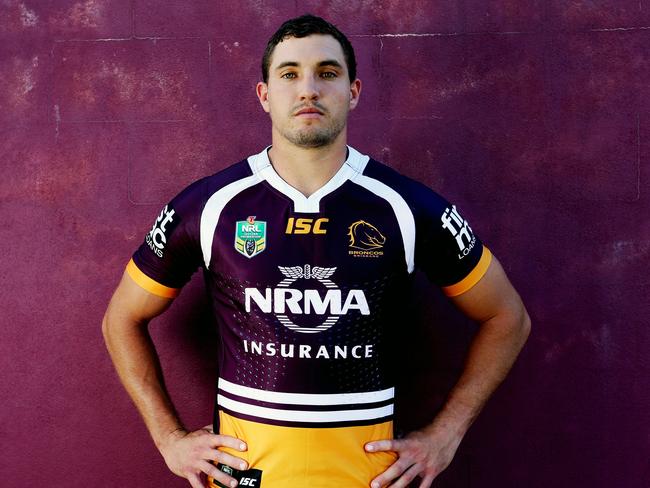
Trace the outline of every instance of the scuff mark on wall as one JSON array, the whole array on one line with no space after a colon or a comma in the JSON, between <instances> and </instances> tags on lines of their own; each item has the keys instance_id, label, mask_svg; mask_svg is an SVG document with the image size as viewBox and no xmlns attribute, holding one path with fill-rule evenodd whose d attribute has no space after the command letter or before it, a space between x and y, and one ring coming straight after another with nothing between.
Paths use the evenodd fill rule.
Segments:
<instances>
[{"instance_id":1,"label":"scuff mark on wall","mask_svg":"<svg viewBox=\"0 0 650 488\"><path fill-rule=\"evenodd\" d=\"M230 54L232 54L233 50L233 48L239 48L240 44L236 41L231 44L224 42L220 42L220 46L223 47L224 50Z\"/></svg>"},{"instance_id":2,"label":"scuff mark on wall","mask_svg":"<svg viewBox=\"0 0 650 488\"><path fill-rule=\"evenodd\" d=\"M35 26L38 22L38 17L34 11L29 9L24 3L19 3L20 14L20 18L23 25L27 27L31 27Z\"/></svg>"},{"instance_id":3,"label":"scuff mark on wall","mask_svg":"<svg viewBox=\"0 0 650 488\"><path fill-rule=\"evenodd\" d=\"M35 33L35 28L39 29L39 33L53 32L62 33L83 33L88 34L90 30L94 30L106 23L104 17L105 3L97 0L89 0L79 1L70 5L70 2L23 2L16 0L3 0L0 4L0 16L2 20L0 24L0 32L19 32L29 30Z\"/></svg>"},{"instance_id":4,"label":"scuff mark on wall","mask_svg":"<svg viewBox=\"0 0 650 488\"><path fill-rule=\"evenodd\" d=\"M55 124L56 122L55 129L55 140L58 140L60 128L61 118L60 112L60 108L58 104L54 104L54 110Z\"/></svg>"},{"instance_id":5,"label":"scuff mark on wall","mask_svg":"<svg viewBox=\"0 0 650 488\"><path fill-rule=\"evenodd\" d=\"M51 18L50 22L53 26L63 30L73 30L81 28L85 28L92 29L97 28L101 21L103 15L102 6L93 0L87 0L83 2L77 2L64 12L61 12Z\"/></svg>"},{"instance_id":6,"label":"scuff mark on wall","mask_svg":"<svg viewBox=\"0 0 650 488\"><path fill-rule=\"evenodd\" d=\"M131 68L117 62L103 59L96 70L90 70L86 72L76 71L72 73L72 89L76 98L89 106L93 106L105 99L122 104L135 102L146 103L156 99L163 101L171 113L187 113L187 107L196 107L196 104L192 105L188 96L188 89L189 77L187 73L178 71L166 73L157 69L145 72L135 68ZM97 97L97 93L102 93L107 96Z\"/></svg>"},{"instance_id":7,"label":"scuff mark on wall","mask_svg":"<svg viewBox=\"0 0 650 488\"><path fill-rule=\"evenodd\" d=\"M31 94L37 86L36 75L36 70L39 64L39 57L34 55L31 59L27 59L16 57L8 64L0 68L0 79L3 89L0 93L0 106L2 103L2 98L5 98L5 105L14 109L25 108L30 102Z\"/></svg>"},{"instance_id":8,"label":"scuff mark on wall","mask_svg":"<svg viewBox=\"0 0 650 488\"><path fill-rule=\"evenodd\" d=\"M97 27L97 21L101 14L100 7L96 4L94 0L88 0L82 3L80 2L75 4L69 11L68 15L71 20L73 25L85 27L91 27L93 28Z\"/></svg>"},{"instance_id":9,"label":"scuff mark on wall","mask_svg":"<svg viewBox=\"0 0 650 488\"><path fill-rule=\"evenodd\" d=\"M528 62L515 67L510 66L493 70L487 73L479 73L469 70L465 70L460 80L457 79L450 83L433 92L435 98L448 98L453 96L462 95L468 92L484 89L487 86L498 86L508 82L508 80L525 80L530 78L532 67Z\"/></svg>"},{"instance_id":10,"label":"scuff mark on wall","mask_svg":"<svg viewBox=\"0 0 650 488\"><path fill-rule=\"evenodd\" d=\"M34 76L34 69L38 67L38 56L34 56L32 59L31 66L28 66L22 73L20 77L22 88L21 90L23 95L25 95L34 89L35 85Z\"/></svg>"},{"instance_id":11,"label":"scuff mark on wall","mask_svg":"<svg viewBox=\"0 0 650 488\"><path fill-rule=\"evenodd\" d=\"M625 241L617 241L612 243L610 251L603 262L609 265L616 265L625 262L636 262L649 255L650 255L650 243L640 241L623 240Z\"/></svg>"}]
</instances>

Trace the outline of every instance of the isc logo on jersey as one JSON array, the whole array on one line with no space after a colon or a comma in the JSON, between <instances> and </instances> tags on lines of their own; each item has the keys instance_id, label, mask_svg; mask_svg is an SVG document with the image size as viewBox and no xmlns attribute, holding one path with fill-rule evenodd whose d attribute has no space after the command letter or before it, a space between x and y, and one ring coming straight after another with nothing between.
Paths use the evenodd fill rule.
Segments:
<instances>
[{"instance_id":1,"label":"isc logo on jersey","mask_svg":"<svg viewBox=\"0 0 650 488\"><path fill-rule=\"evenodd\" d=\"M162 210L155 222L151 230L145 237L145 241L151 249L158 257L162 258L168 235L169 235L180 220L171 205L166 205Z\"/></svg>"},{"instance_id":2,"label":"isc logo on jersey","mask_svg":"<svg viewBox=\"0 0 650 488\"><path fill-rule=\"evenodd\" d=\"M441 218L442 226L443 228L448 230L454 236L460 251L457 257L462 260L472 249L476 243L476 239L467 221L462 218L458 212L455 205L450 208L446 208Z\"/></svg>"},{"instance_id":3,"label":"isc logo on jersey","mask_svg":"<svg viewBox=\"0 0 650 488\"><path fill-rule=\"evenodd\" d=\"M327 229L323 226L329 222L329 218L321 218L317 219L307 218L298 218L290 217L287 222L287 226L285 232L287 234L310 234L323 235L327 233Z\"/></svg>"},{"instance_id":4,"label":"isc logo on jersey","mask_svg":"<svg viewBox=\"0 0 650 488\"><path fill-rule=\"evenodd\" d=\"M328 268L306 265L302 266L286 267L277 266L284 277L275 288L266 288L262 291L256 288L245 288L245 310L250 314L253 302L260 311L266 314L273 313L282 324L289 329L301 333L319 333L331 328L338 320L340 316L352 311L356 311L363 315L370 315L368 303L363 290L357 289L351 289L344 295L337 285L330 279L337 267ZM316 314L324 317L323 323L316 326L299 326L287 314L295 316ZM314 280L325 288L324 292L318 289L310 288L298 289L290 286L298 280Z\"/></svg>"}]
</instances>

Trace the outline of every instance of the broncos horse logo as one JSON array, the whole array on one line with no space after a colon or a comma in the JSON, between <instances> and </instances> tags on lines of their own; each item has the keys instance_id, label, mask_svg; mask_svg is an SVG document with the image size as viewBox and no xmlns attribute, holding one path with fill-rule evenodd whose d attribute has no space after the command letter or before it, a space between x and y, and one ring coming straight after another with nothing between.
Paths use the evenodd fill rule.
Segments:
<instances>
[{"instance_id":1,"label":"broncos horse logo","mask_svg":"<svg viewBox=\"0 0 650 488\"><path fill-rule=\"evenodd\" d=\"M386 241L386 239L376 227L369 223L362 220L360 220L350 225L348 234L350 238L350 242L349 246L352 248L364 250L371 250L383 247Z\"/></svg>"}]
</instances>

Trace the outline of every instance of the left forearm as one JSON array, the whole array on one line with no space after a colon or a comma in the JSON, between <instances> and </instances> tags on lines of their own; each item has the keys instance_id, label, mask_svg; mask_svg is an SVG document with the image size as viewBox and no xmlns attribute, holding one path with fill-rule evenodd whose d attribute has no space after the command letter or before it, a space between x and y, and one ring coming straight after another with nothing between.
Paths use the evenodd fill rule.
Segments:
<instances>
[{"instance_id":1,"label":"left forearm","mask_svg":"<svg viewBox=\"0 0 650 488\"><path fill-rule=\"evenodd\" d=\"M435 419L433 426L456 430L462 437L480 412L489 398L506 376L522 348L530 332L530 319L523 306L518 314L498 315L482 323L470 347L463 372L450 394L442 410Z\"/></svg>"},{"instance_id":2,"label":"left forearm","mask_svg":"<svg viewBox=\"0 0 650 488\"><path fill-rule=\"evenodd\" d=\"M398 453L398 460L387 470L372 481L372 486L378 487L387 485L404 487L418 475L422 480L420 487L428 488L436 477L450 464L465 434L491 395L506 376L527 339L530 329L530 320L521 299L508 280L499 262L494 257L489 267L480 281L469 290L452 298L453 302L467 317L480 323L480 329L471 344L463 372L449 395L443 408L430 425L421 430L409 433L404 439L371 442L366 445L367 452L393 451Z\"/></svg>"}]
</instances>

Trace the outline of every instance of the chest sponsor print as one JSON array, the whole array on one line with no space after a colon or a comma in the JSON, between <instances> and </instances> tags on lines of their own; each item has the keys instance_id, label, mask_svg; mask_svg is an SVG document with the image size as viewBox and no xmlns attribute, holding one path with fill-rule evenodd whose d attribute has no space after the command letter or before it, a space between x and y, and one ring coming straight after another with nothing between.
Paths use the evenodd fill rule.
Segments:
<instances>
[{"instance_id":1,"label":"chest sponsor print","mask_svg":"<svg viewBox=\"0 0 650 488\"><path fill-rule=\"evenodd\" d=\"M320 333L329 329L338 321L339 317L353 310L363 315L370 315L368 304L364 291L360 289L352 289L344 292L330 279L337 269L336 267L326 268L306 264L303 266L277 267L284 278L273 288L268 287L262 290L250 287L245 289L245 309L249 314L255 304L255 309L265 314L273 314L282 325L295 332L306 334ZM311 316L322 317L322 322L314 326L299 325L295 322L300 318ZM299 288L294 285L297 281L301 282Z\"/></svg>"}]
</instances>

